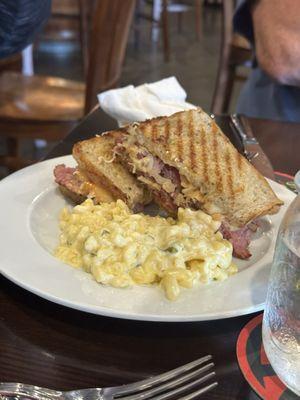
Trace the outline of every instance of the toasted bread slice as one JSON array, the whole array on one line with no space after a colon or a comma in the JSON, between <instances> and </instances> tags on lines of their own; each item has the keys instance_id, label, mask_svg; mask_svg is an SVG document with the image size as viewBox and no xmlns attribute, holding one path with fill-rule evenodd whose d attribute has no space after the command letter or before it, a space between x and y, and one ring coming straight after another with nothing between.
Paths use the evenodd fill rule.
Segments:
<instances>
[{"instance_id":1,"label":"toasted bread slice","mask_svg":"<svg viewBox=\"0 0 300 400\"><path fill-rule=\"evenodd\" d=\"M118 137L118 131L109 132L109 133L76 143L73 148L73 156L77 162L80 170L85 174L89 181L95 184L105 188L117 199L122 199L132 209L141 204L141 205L149 203L151 199L149 192L146 188L139 184L133 175L116 160L112 150L115 145L116 138Z\"/></svg>"},{"instance_id":2,"label":"toasted bread slice","mask_svg":"<svg viewBox=\"0 0 300 400\"><path fill-rule=\"evenodd\" d=\"M134 137L136 142L145 147L149 152L158 157L166 164L178 169L181 179L187 188L198 190L201 208L209 214L221 214L233 226L242 226L262 215L275 213L283 202L277 197L266 180L235 148L212 119L200 109L175 113L169 117L160 117L131 125L126 128L130 135Z\"/></svg>"}]
</instances>

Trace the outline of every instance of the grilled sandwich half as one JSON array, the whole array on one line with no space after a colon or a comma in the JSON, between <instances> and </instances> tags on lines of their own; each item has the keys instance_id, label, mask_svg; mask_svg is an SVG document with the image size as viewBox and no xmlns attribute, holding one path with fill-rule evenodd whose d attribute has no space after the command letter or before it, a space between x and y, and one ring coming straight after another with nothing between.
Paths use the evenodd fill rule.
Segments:
<instances>
[{"instance_id":1,"label":"grilled sandwich half","mask_svg":"<svg viewBox=\"0 0 300 400\"><path fill-rule=\"evenodd\" d=\"M212 119L200 109L190 110L176 113L169 117L160 117L126 127L126 133L115 147L115 151L120 159L137 178L141 182L151 190L155 201L172 215L176 214L178 207L189 207L193 209L201 209L211 215L222 219L224 233L234 230L245 231L245 226L252 221L263 215L276 213L282 202L275 194L266 180L235 148ZM251 254L246 251L243 258L247 258Z\"/></svg>"},{"instance_id":2,"label":"grilled sandwich half","mask_svg":"<svg viewBox=\"0 0 300 400\"><path fill-rule=\"evenodd\" d=\"M138 178L151 189L157 202L171 213L175 213L179 206L183 207L200 208L211 215L218 214L224 217L232 226L241 227L261 215L276 213L282 202L275 194L266 180L235 148L212 119L200 109L175 113L169 117L160 117L126 127L129 135L124 134L122 139L115 149L119 157Z\"/></svg>"},{"instance_id":3,"label":"grilled sandwich half","mask_svg":"<svg viewBox=\"0 0 300 400\"><path fill-rule=\"evenodd\" d=\"M63 194L67 196L77 203L84 201L87 197L92 198L95 203L111 202L121 198L133 210L140 210L143 206L151 201L151 196L149 190L139 182L136 179L115 157L113 153L113 149L120 134L119 130L76 143L73 147L73 156L79 165L75 168L71 168L64 165L57 165L54 170L55 181L58 183Z\"/></svg>"}]
</instances>

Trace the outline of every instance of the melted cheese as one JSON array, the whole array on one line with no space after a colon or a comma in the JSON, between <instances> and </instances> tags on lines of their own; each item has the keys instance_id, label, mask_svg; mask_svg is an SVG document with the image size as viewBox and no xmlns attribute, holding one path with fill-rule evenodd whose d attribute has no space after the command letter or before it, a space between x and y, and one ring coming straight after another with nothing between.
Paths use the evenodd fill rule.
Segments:
<instances>
[{"instance_id":1,"label":"melted cheese","mask_svg":"<svg viewBox=\"0 0 300 400\"><path fill-rule=\"evenodd\" d=\"M143 150L138 146L127 140L123 142L123 146L126 148L126 152L130 159L130 162L133 168L133 173L136 173L136 171L139 171L150 176L154 178L157 183L168 193L173 193L176 189L176 185L172 183L172 182L169 178L165 178L161 176L159 172L155 168L155 161L153 156L149 153L143 157L139 159L138 154Z\"/></svg>"},{"instance_id":2,"label":"melted cheese","mask_svg":"<svg viewBox=\"0 0 300 400\"><path fill-rule=\"evenodd\" d=\"M102 186L97 185L91 182L85 173L81 170L77 170L75 173L78 177L83 183L81 184L80 189L81 194L89 198L91 198L95 199L98 203L107 202L109 203L115 201L115 199L111 192Z\"/></svg>"}]
</instances>

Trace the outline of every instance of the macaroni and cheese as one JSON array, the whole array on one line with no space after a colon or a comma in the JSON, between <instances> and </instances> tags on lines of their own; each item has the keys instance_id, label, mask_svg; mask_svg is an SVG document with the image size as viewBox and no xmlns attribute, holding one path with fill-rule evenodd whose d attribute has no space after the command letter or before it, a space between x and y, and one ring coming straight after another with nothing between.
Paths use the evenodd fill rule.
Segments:
<instances>
[{"instance_id":1,"label":"macaroni and cheese","mask_svg":"<svg viewBox=\"0 0 300 400\"><path fill-rule=\"evenodd\" d=\"M232 246L230 242L224 239L218 229L221 223L201 211L195 211L179 208L177 220L158 216L154 217L142 214L133 214L122 200L111 203L104 203L96 206L90 198L80 205L74 207L71 211L66 208L60 214L60 243L55 252L56 256L63 261L77 268L82 268L93 275L96 281L102 284L117 287L124 287L136 285L160 284L169 300L174 300L178 297L181 287L192 288L197 282L208 283L214 280L224 280L230 275L237 272L237 268L232 262Z\"/></svg>"}]
</instances>

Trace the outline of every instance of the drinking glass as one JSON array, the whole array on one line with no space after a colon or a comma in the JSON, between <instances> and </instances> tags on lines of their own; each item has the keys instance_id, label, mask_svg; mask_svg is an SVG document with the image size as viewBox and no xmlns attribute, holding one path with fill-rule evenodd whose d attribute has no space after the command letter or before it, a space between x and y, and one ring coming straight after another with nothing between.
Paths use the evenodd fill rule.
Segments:
<instances>
[{"instance_id":1,"label":"drinking glass","mask_svg":"<svg viewBox=\"0 0 300 400\"><path fill-rule=\"evenodd\" d=\"M263 320L262 334L265 351L270 362L274 370L278 376L285 384L290 389L300 396L300 195L299 193L289 207L283 219L279 229L268 288Z\"/></svg>"}]
</instances>

